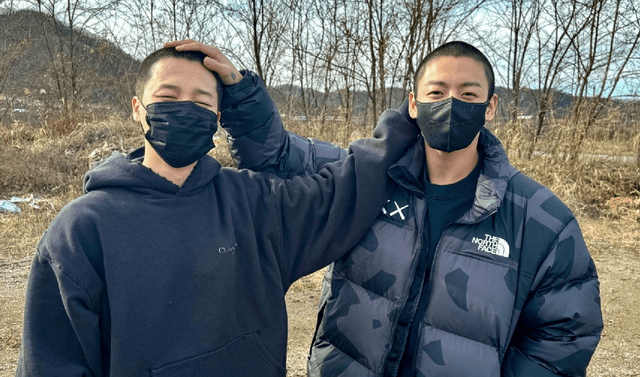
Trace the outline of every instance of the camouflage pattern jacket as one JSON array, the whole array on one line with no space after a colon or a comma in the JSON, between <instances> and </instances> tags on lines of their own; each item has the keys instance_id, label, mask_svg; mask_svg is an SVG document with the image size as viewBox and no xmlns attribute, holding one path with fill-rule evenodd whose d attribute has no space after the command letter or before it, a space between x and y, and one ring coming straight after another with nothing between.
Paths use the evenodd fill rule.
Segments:
<instances>
[{"instance_id":1,"label":"camouflage pattern jacket","mask_svg":"<svg viewBox=\"0 0 640 377\"><path fill-rule=\"evenodd\" d=\"M428 246L424 239L427 209L420 177L425 164L424 145L422 139L388 172L399 185L373 225L357 246L331 266L324 279L317 326L308 363L308 376L397 376L412 321L420 321L420 344L414 367L415 376L583 376L600 337L602 324L597 273L574 215L554 194L510 165L502 145L487 129L482 129L479 143L485 155L472 208L457 221L447 226L437 246L429 280L424 285L425 270L417 269L420 256ZM344 151L334 145L302 138L284 130L278 116L269 128L246 129L247 112L242 104L270 100L259 78L246 72L244 82L226 89L224 100L234 104L223 115L224 126L230 134L231 149L240 167L272 171L284 176L313 173L326 163L344 157ZM424 318L414 318L423 287L428 290L429 303ZM401 110L408 116L406 103Z\"/></svg>"}]
</instances>

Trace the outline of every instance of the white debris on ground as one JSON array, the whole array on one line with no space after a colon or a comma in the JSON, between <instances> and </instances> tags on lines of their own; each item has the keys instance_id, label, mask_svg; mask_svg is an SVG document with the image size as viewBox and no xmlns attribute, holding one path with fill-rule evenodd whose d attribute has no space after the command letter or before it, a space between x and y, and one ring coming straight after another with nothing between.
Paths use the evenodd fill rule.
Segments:
<instances>
[{"instance_id":1,"label":"white debris on ground","mask_svg":"<svg viewBox=\"0 0 640 377\"><path fill-rule=\"evenodd\" d=\"M8 200L0 200L0 212L9 212L20 213L21 209L16 203L25 203L38 210L40 207L39 203L44 203L48 204L55 209L53 203L46 199L35 197L31 194L26 197L19 197L13 196Z\"/></svg>"},{"instance_id":2,"label":"white debris on ground","mask_svg":"<svg viewBox=\"0 0 640 377\"><path fill-rule=\"evenodd\" d=\"M10 201L4 200L0 200L0 212L10 212L17 213L21 212L21 208Z\"/></svg>"}]
</instances>

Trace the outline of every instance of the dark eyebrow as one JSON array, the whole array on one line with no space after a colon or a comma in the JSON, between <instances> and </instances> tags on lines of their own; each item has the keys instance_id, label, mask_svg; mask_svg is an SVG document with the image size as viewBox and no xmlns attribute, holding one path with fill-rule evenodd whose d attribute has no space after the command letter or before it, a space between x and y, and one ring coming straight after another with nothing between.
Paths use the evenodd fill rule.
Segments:
<instances>
[{"instance_id":1,"label":"dark eyebrow","mask_svg":"<svg viewBox=\"0 0 640 377\"><path fill-rule=\"evenodd\" d=\"M445 82L441 81L429 81L424 84L426 85L433 85L446 87L448 86ZM478 82L465 82L461 85L463 87L467 87L474 86L482 88L482 85Z\"/></svg>"},{"instance_id":2,"label":"dark eyebrow","mask_svg":"<svg viewBox=\"0 0 640 377\"><path fill-rule=\"evenodd\" d=\"M196 93L206 95L212 97L213 97L213 94L210 92L202 89L198 89L197 88Z\"/></svg>"},{"instance_id":3,"label":"dark eyebrow","mask_svg":"<svg viewBox=\"0 0 640 377\"><path fill-rule=\"evenodd\" d=\"M466 87L475 86L482 88L482 85L478 82L466 82L462 84L462 87Z\"/></svg>"},{"instance_id":4,"label":"dark eyebrow","mask_svg":"<svg viewBox=\"0 0 640 377\"><path fill-rule=\"evenodd\" d=\"M180 87L170 84L162 84L161 83L160 88L174 90L178 90L179 88ZM211 97L213 97L213 94L210 92L206 90L202 89L196 89L196 93L204 95Z\"/></svg>"},{"instance_id":5,"label":"dark eyebrow","mask_svg":"<svg viewBox=\"0 0 640 377\"><path fill-rule=\"evenodd\" d=\"M178 87L174 85L168 84L162 84L161 83L160 88L169 89L175 90L179 88Z\"/></svg>"}]
</instances>

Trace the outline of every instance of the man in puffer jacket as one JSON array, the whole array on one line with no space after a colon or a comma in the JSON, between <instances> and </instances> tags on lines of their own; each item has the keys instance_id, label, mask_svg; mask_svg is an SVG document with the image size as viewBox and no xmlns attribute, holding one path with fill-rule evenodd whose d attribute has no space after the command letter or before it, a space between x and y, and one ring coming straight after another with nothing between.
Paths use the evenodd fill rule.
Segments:
<instances>
[{"instance_id":1,"label":"man in puffer jacket","mask_svg":"<svg viewBox=\"0 0 640 377\"><path fill-rule=\"evenodd\" d=\"M326 274L319 306L319 319L308 363L308 376L583 376L603 331L598 276L574 215L554 194L510 165L500 141L482 126L494 116L498 99L494 92L494 75L490 62L477 48L462 42L450 42L434 50L421 62L414 79L414 90L400 110L420 127L423 136L389 172L399 186L382 209L375 224L350 252L335 262ZM240 167L270 171L285 176L312 174L326 163L346 156L340 148L323 142L304 139L272 123L270 129L247 129L241 119L242 105L223 116L225 129L230 133L231 149ZM257 77L253 82L230 87L227 95L243 98L246 104L268 100Z\"/></svg>"}]
</instances>

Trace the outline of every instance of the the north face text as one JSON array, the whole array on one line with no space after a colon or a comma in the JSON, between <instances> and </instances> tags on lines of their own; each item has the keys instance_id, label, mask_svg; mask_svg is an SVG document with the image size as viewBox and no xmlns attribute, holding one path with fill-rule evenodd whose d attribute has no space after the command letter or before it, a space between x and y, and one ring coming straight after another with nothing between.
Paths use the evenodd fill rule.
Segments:
<instances>
[{"instance_id":1,"label":"the north face text","mask_svg":"<svg viewBox=\"0 0 640 377\"><path fill-rule=\"evenodd\" d=\"M478 250L481 251L505 257L509 257L509 246L507 242L503 239L499 237L486 234L484 239L473 237L472 242L478 245Z\"/></svg>"}]
</instances>

